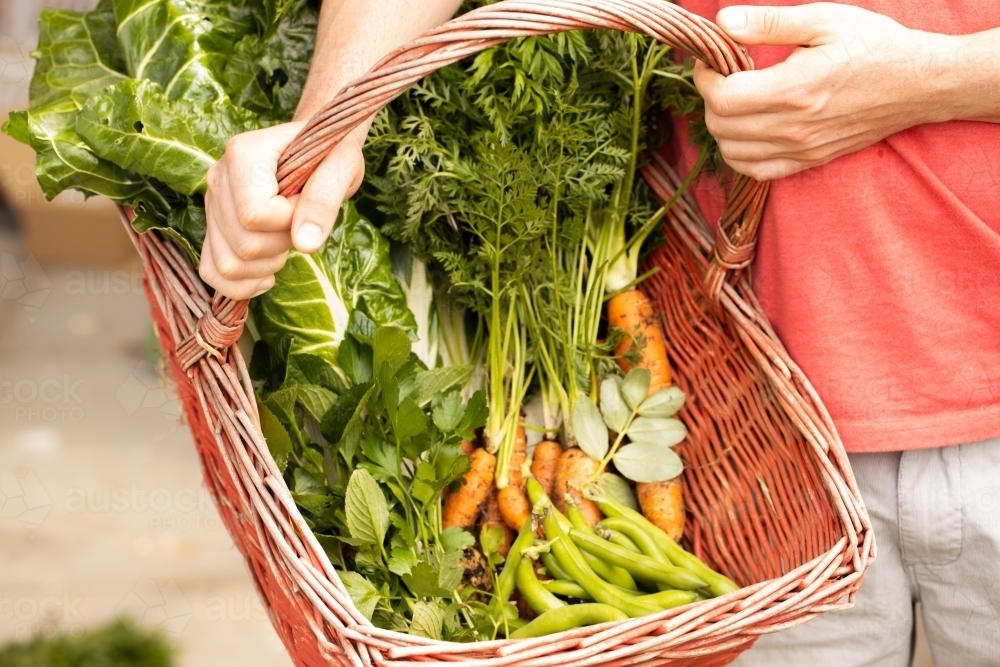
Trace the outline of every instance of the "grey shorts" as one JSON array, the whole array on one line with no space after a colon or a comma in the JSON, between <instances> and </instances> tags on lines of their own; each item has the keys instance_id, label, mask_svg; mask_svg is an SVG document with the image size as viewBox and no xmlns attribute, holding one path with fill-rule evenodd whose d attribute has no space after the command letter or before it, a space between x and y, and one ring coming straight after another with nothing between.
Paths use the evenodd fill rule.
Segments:
<instances>
[{"instance_id":1,"label":"grey shorts","mask_svg":"<svg viewBox=\"0 0 1000 667\"><path fill-rule=\"evenodd\" d=\"M756 646L732 664L743 667L908 667L912 661L915 603L920 602L927 639L937 667L1000 667L1000 438L958 446L896 453L850 455L850 459L876 534L877 558L867 573L852 610L827 613L810 622L787 631L761 637Z\"/></svg>"}]
</instances>

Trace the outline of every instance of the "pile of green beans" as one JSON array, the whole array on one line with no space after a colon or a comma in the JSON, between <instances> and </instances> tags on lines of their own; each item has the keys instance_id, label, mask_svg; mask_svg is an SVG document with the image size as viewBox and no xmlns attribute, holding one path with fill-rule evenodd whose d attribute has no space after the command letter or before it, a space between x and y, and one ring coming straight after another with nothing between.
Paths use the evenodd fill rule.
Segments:
<instances>
[{"instance_id":1,"label":"pile of green beans","mask_svg":"<svg viewBox=\"0 0 1000 667\"><path fill-rule=\"evenodd\" d=\"M587 625L616 621L652 614L730 592L738 588L735 583L717 573L677 544L640 514L599 494L594 499L607 517L594 529L588 524L577 506L569 502L565 516L556 509L535 479L527 479L528 494L535 507L534 521L527 522L514 542L499 578L495 596L505 605L515 587L538 616L523 626L510 629L509 638L535 637L560 632ZM536 553L550 579L540 581L532 557ZM532 550L539 526L546 540Z\"/></svg>"}]
</instances>

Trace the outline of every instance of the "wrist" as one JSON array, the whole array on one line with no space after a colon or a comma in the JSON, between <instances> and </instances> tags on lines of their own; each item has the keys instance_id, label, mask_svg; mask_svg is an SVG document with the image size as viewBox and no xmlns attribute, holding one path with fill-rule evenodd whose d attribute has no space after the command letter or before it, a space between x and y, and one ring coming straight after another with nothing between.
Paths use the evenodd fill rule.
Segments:
<instances>
[{"instance_id":1,"label":"wrist","mask_svg":"<svg viewBox=\"0 0 1000 667\"><path fill-rule=\"evenodd\" d=\"M930 33L920 33L918 45L920 55L917 73L921 97L914 102L923 124L961 120L995 120L1000 88L1000 58L996 47L997 31L967 35L950 35Z\"/></svg>"}]
</instances>

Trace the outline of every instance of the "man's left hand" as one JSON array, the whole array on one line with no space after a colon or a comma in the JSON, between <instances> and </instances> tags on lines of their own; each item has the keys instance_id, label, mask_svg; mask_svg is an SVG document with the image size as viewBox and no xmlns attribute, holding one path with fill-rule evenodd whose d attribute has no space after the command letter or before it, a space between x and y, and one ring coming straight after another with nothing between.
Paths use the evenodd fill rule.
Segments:
<instances>
[{"instance_id":1,"label":"man's left hand","mask_svg":"<svg viewBox=\"0 0 1000 667\"><path fill-rule=\"evenodd\" d=\"M908 29L886 16L848 5L820 3L789 7L732 6L719 11L717 21L736 41L745 45L788 45L799 46L786 61L765 69L738 73L725 78L699 61L695 71L695 82L706 102L706 120L709 131L718 139L723 157L734 170L761 180L777 179L860 150L892 134L918 124L949 120L946 80L946 60L954 51L948 36Z\"/></svg>"}]
</instances>

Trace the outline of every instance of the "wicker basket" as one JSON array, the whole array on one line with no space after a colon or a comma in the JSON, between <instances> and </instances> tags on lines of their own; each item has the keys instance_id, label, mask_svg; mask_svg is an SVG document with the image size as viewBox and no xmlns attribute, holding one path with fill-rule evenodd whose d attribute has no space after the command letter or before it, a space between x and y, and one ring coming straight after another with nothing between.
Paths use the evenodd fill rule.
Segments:
<instances>
[{"instance_id":1,"label":"wicker basket","mask_svg":"<svg viewBox=\"0 0 1000 667\"><path fill-rule=\"evenodd\" d=\"M464 644L441 642L375 628L355 608L325 554L300 515L261 435L252 386L237 345L248 304L210 296L182 251L156 232L132 236L146 267L146 288L157 330L203 464L205 479L229 532L243 554L274 625L295 662L301 666L400 666L418 662L473 667L572 665L724 665L751 646L758 635L797 625L823 612L850 606L875 550L870 524L834 425L812 387L774 335L741 269L751 262L767 185L739 177L730 188L727 210L714 237L691 199L684 196L672 207L664 227L667 243L649 260L662 268L646 285L664 317L676 381L690 398L682 416L691 434L681 452L687 463L683 479L690 517L685 538L689 549L744 586L735 593L655 615L536 639ZM460 17L390 55L312 120L285 156L278 174L283 194L297 192L314 167L340 139L416 81L446 65L511 38L584 28L604 28L645 33L688 52L725 75L753 67L748 55L710 22L660 0L506 0ZM646 180L664 201L676 192L680 181L661 159L643 169Z\"/></svg>"}]
</instances>

